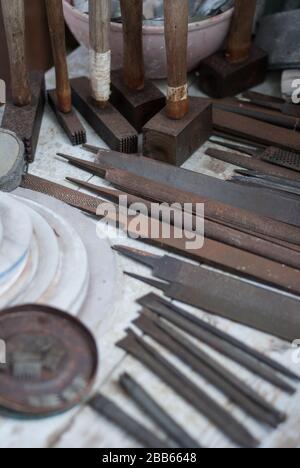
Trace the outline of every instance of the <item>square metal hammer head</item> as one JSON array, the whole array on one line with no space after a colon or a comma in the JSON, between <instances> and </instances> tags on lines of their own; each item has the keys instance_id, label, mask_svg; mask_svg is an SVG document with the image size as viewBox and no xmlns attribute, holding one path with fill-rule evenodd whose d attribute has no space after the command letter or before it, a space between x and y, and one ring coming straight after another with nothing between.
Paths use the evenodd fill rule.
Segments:
<instances>
[{"instance_id":1,"label":"square metal hammer head","mask_svg":"<svg viewBox=\"0 0 300 468\"><path fill-rule=\"evenodd\" d=\"M189 103L189 111L183 119L177 120L173 120L168 117L165 108L146 124L143 130L144 141L143 144L143 153L145 156L178 166L182 165L204 142L208 140L212 133L212 107L205 99L197 98L190 98Z\"/></svg>"},{"instance_id":2,"label":"square metal hammer head","mask_svg":"<svg viewBox=\"0 0 300 468\"><path fill-rule=\"evenodd\" d=\"M214 98L223 98L236 95L257 85L264 81L266 76L268 64L268 56L265 52L253 45L252 45L249 56L246 61L239 63L230 63L227 59L224 51L220 51L204 60L198 69L199 81L199 85L201 90L208 95Z\"/></svg>"}]
</instances>

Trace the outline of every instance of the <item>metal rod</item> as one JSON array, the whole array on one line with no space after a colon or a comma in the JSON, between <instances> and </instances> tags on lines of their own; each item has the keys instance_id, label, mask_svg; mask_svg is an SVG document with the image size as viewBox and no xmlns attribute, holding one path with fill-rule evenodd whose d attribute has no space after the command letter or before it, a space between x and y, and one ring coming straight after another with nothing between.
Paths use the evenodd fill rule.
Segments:
<instances>
[{"instance_id":1,"label":"metal rod","mask_svg":"<svg viewBox=\"0 0 300 468\"><path fill-rule=\"evenodd\" d=\"M120 378L120 384L125 391L146 414L174 441L182 448L202 448L191 436L189 436L186 432L165 410L162 406L158 405L154 399L150 396L148 392L129 375L125 373Z\"/></svg>"},{"instance_id":2,"label":"metal rod","mask_svg":"<svg viewBox=\"0 0 300 468\"><path fill-rule=\"evenodd\" d=\"M257 447L258 442L243 425L234 418L205 392L196 385L144 340L129 329L127 337L118 343L118 346L130 354L147 367L200 412L210 420L226 435L236 443L243 447Z\"/></svg>"},{"instance_id":3,"label":"metal rod","mask_svg":"<svg viewBox=\"0 0 300 468\"><path fill-rule=\"evenodd\" d=\"M139 441L146 445L149 448L173 448L173 446L161 440L149 430L135 420L109 399L98 393L89 402L89 406L99 414L110 421L112 421L120 427L126 432L130 434Z\"/></svg>"}]
</instances>

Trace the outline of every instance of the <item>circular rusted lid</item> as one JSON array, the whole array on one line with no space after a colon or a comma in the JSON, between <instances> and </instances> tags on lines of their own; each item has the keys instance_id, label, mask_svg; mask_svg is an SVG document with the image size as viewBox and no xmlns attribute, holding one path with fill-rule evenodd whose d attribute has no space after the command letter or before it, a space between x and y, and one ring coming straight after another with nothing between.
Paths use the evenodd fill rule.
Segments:
<instances>
[{"instance_id":1,"label":"circular rusted lid","mask_svg":"<svg viewBox=\"0 0 300 468\"><path fill-rule=\"evenodd\" d=\"M4 409L23 416L34 417L45 417L68 410L83 401L91 391L96 376L98 365L98 355L97 346L92 335L84 325L75 318L59 310L44 306L34 305L26 305L4 310L0 313L0 406Z\"/></svg>"}]
</instances>

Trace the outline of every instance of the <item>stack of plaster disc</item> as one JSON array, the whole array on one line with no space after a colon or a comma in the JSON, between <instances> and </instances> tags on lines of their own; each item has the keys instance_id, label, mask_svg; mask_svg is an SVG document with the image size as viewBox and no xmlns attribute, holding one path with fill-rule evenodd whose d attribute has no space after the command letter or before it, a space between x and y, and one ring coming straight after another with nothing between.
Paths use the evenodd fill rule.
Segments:
<instances>
[{"instance_id":1,"label":"stack of plaster disc","mask_svg":"<svg viewBox=\"0 0 300 468\"><path fill-rule=\"evenodd\" d=\"M83 241L73 226L64 217L43 205L19 196L0 193L0 309L12 306L31 303L44 304L71 312L75 314L80 310L87 296L90 281L88 255Z\"/></svg>"}]
</instances>

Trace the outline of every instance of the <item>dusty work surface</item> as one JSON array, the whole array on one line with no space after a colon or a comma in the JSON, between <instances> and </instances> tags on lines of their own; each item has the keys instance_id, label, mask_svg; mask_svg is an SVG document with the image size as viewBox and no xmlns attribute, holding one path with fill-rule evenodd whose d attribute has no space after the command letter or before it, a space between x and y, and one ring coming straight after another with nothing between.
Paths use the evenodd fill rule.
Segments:
<instances>
[{"instance_id":1,"label":"dusty work surface","mask_svg":"<svg viewBox=\"0 0 300 468\"><path fill-rule=\"evenodd\" d=\"M123 275L123 270L133 271L149 276L148 270L116 254L115 259L118 266L118 274L114 306L103 315L99 309L99 321L92 320L87 314L81 314L80 318L91 328L96 337L100 352L100 371L94 391L100 390L119 404L123 405L126 410L151 428L151 424L124 395L117 385L118 376L125 371L133 375L186 429L195 438L205 446L210 448L231 447L229 441L212 425L153 375L115 346L116 342L122 338L126 329L137 314L138 307L135 303L136 299L149 292L150 288ZM122 431L98 416L85 406L81 406L66 414L46 420L25 422L0 418L0 447L42 447L64 448L68 447L91 448L138 447L137 442ZM219 401L252 431L254 435L262 440L262 447L300 447L299 427L300 423L300 391L292 398L275 389L225 358L209 350L217 359L242 378L270 402L288 413L288 421L273 432L265 427L254 422L207 383L193 375L193 379ZM54 115L47 106L45 114L35 163L30 168L31 173L71 187L65 180L66 176L75 177L103 185L103 181L69 165L55 156L56 152L62 152L88 159L90 155L79 148L72 148L56 121ZM300 373L300 364L293 363L291 345L222 319L195 310L196 314L266 354ZM189 169L224 178L232 171L233 167L203 155L204 148L193 156L184 166ZM80 76L85 72L83 63L87 57L87 52L81 53L77 51L70 58L72 76ZM98 146L104 146L97 136L87 126L88 142ZM280 83L272 78L260 89L271 93ZM196 77L191 77L191 95L200 95L193 83ZM53 86L53 73L49 73L48 86ZM123 240L127 245L137 246L133 240ZM183 366L172 357L172 361L188 372ZM146 251L160 252L145 246ZM112 238L108 240L113 245L116 241Z\"/></svg>"}]
</instances>

